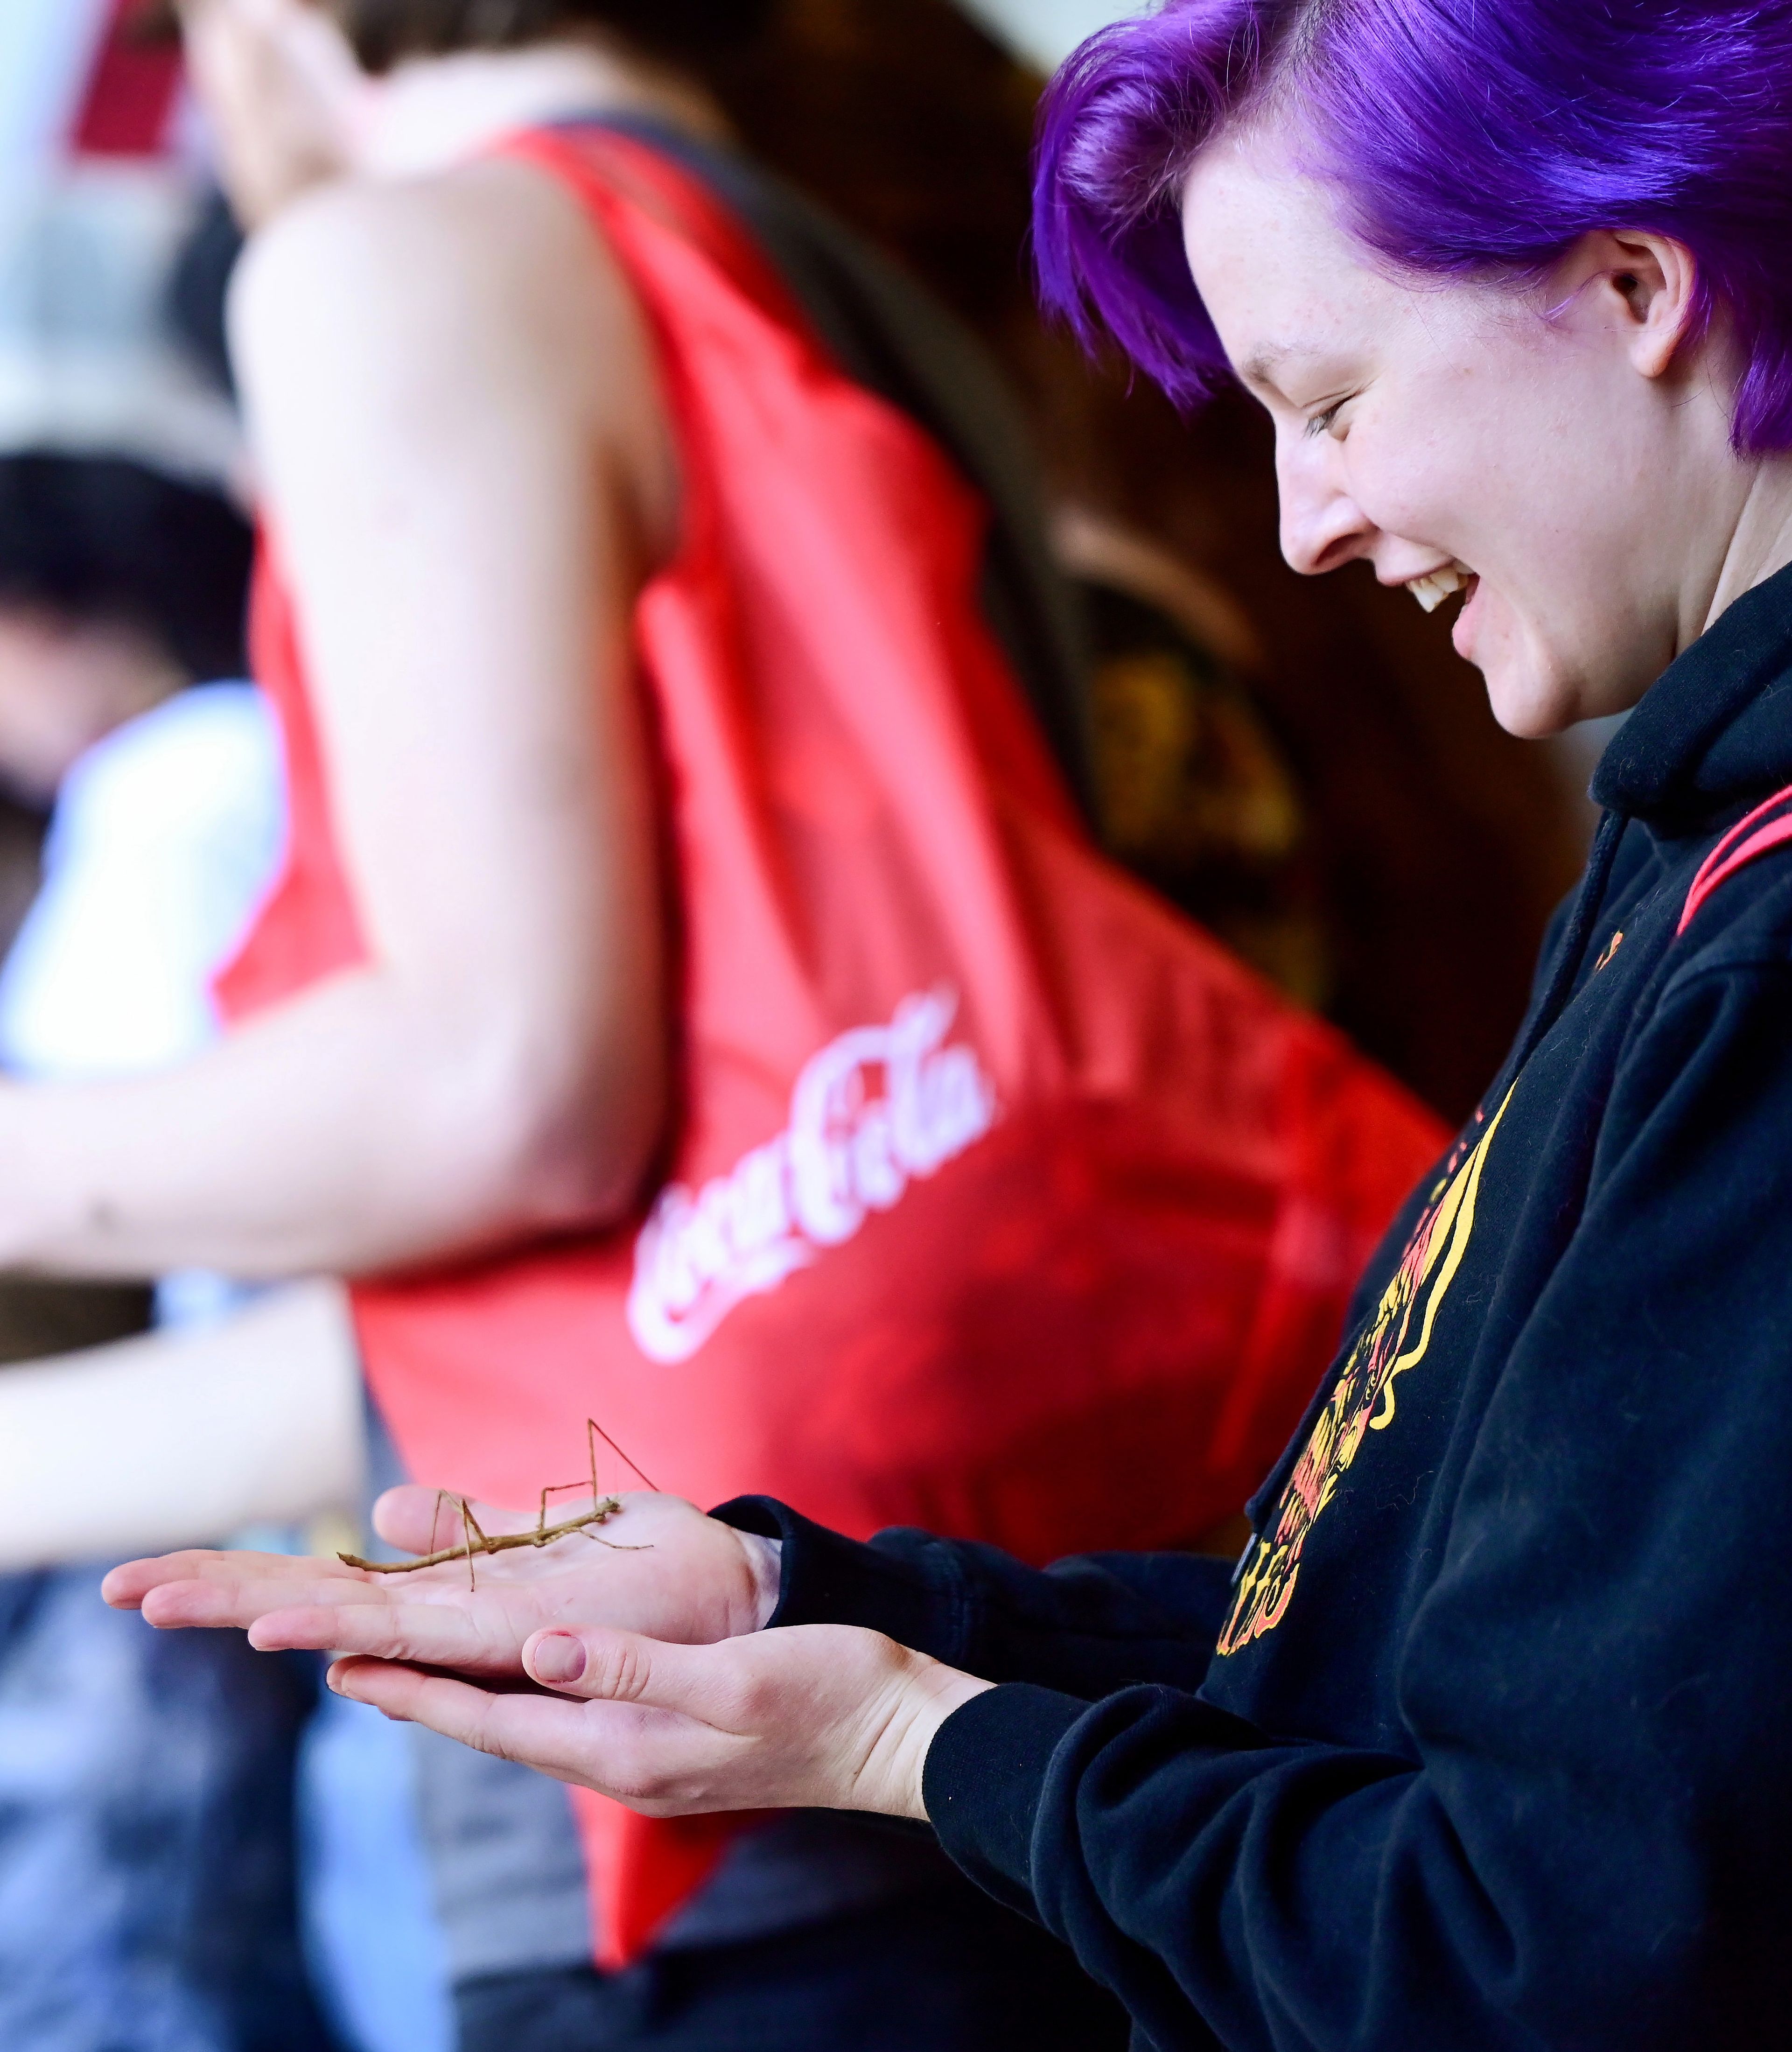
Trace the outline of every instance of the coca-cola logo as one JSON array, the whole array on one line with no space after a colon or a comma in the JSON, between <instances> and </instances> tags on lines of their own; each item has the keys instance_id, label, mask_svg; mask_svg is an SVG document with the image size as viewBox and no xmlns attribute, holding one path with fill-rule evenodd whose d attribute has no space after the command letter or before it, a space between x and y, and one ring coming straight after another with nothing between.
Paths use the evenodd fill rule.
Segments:
<instances>
[{"instance_id":1,"label":"coca-cola logo","mask_svg":"<svg viewBox=\"0 0 1792 2052\"><path fill-rule=\"evenodd\" d=\"M627 1317L635 1341L651 1360L675 1364L694 1356L734 1306L751 1295L769 1293L824 1251L851 1239L873 1212L893 1208L914 1180L928 1177L990 1130L998 1110L993 1087L971 1048L944 1044L958 1008L956 993L945 987L904 999L888 1025L856 1028L841 1036L806 1063L793 1087L788 1128L698 1192L677 1183L663 1191L638 1238Z\"/></svg>"}]
</instances>

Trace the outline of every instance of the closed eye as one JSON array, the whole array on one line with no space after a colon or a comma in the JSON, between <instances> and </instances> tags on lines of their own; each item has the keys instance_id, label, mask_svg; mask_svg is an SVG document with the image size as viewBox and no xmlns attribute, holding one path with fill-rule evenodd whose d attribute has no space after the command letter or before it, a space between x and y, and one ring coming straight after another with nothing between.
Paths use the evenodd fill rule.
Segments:
<instances>
[{"instance_id":1,"label":"closed eye","mask_svg":"<svg viewBox=\"0 0 1792 2052\"><path fill-rule=\"evenodd\" d=\"M1304 433L1308 438L1314 438L1330 432L1348 398L1344 398L1337 401L1321 412L1309 417L1305 425Z\"/></svg>"}]
</instances>

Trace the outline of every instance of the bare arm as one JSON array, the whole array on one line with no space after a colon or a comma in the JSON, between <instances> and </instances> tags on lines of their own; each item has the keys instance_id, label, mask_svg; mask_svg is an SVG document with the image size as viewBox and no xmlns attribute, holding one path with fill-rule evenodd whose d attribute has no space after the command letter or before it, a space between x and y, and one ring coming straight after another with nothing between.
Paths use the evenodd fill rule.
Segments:
<instances>
[{"instance_id":1,"label":"bare arm","mask_svg":"<svg viewBox=\"0 0 1792 2052\"><path fill-rule=\"evenodd\" d=\"M323 1510L354 1510L360 1495L364 1451L358 1357L340 1289L315 1281L277 1291L229 1321L191 1332L158 1333L0 1373L0 1571L220 1538L248 1522L299 1521Z\"/></svg>"},{"instance_id":2,"label":"bare arm","mask_svg":"<svg viewBox=\"0 0 1792 2052\"><path fill-rule=\"evenodd\" d=\"M371 956L174 1071L139 1082L0 1090L0 1261L68 1272L132 1274L198 1263L245 1276L365 1271L620 1215L657 1144L665 1102L662 942L651 777L632 668L632 605L675 524L675 478L642 317L569 199L524 166L492 163L409 188L342 188L286 216L252 251L235 311L236 338L274 530L297 593L338 835Z\"/></svg>"}]
</instances>

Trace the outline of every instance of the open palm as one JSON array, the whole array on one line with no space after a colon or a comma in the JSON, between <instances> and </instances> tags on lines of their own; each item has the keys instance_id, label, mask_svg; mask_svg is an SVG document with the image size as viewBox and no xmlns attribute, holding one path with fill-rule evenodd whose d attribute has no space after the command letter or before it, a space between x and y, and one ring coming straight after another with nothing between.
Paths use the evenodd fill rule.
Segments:
<instances>
[{"instance_id":1,"label":"open palm","mask_svg":"<svg viewBox=\"0 0 1792 2052\"><path fill-rule=\"evenodd\" d=\"M380 1574L335 1560L194 1550L123 1564L107 1577L104 1594L114 1608L137 1608L158 1628L237 1627L261 1650L299 1648L363 1655L493 1678L522 1678L523 1643L543 1627L610 1627L673 1643L706 1643L757 1629L776 1603L776 1574L769 1549L674 1496L631 1492L607 1524L553 1542L396 1574ZM436 1491L409 1485L386 1493L375 1508L375 1528L390 1546L417 1555L462 1543L459 1509ZM534 1531L535 1517L473 1505L480 1529L491 1536ZM557 1509L556 1520L576 1519L589 1503Z\"/></svg>"}]
</instances>

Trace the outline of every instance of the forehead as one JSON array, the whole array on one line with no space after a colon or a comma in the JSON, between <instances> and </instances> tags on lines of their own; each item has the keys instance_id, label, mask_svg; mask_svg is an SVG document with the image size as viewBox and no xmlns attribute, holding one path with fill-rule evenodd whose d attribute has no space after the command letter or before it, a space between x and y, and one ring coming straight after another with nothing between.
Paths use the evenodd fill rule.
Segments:
<instances>
[{"instance_id":1,"label":"forehead","mask_svg":"<svg viewBox=\"0 0 1792 2052\"><path fill-rule=\"evenodd\" d=\"M1373 267L1341 222L1335 201L1328 190L1293 166L1285 149L1272 137L1250 132L1220 138L1199 155L1184 185L1182 207L1184 245L1195 283L1235 369L1251 375L1290 353L1333 347L1363 322L1385 315L1395 296L1390 280Z\"/></svg>"},{"instance_id":2,"label":"forehead","mask_svg":"<svg viewBox=\"0 0 1792 2052\"><path fill-rule=\"evenodd\" d=\"M1185 182L1182 206L1184 245L1195 281L1233 366L1250 383L1274 382L1277 368L1297 360L1403 348L1434 349L1458 327L1480 325L1490 310L1484 289L1458 282L1402 280L1375 259L1347 229L1332 189L1300 170L1276 132L1248 130L1218 139L1201 153Z\"/></svg>"}]
</instances>

